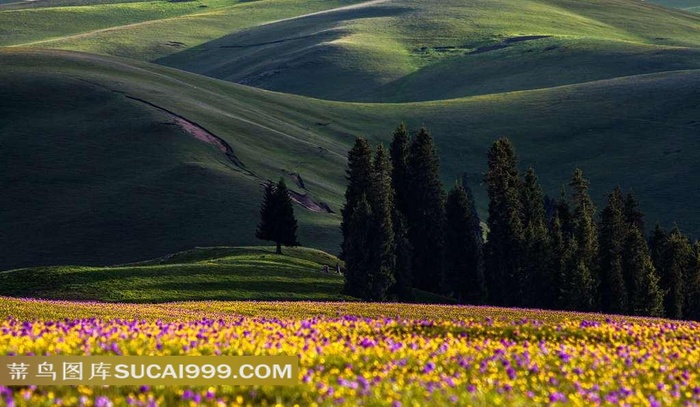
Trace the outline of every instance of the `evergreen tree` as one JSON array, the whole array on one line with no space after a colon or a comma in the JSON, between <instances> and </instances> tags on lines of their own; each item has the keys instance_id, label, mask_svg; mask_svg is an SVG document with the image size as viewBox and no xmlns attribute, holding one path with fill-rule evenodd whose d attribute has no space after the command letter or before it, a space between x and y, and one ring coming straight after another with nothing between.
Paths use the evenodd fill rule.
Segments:
<instances>
[{"instance_id":1,"label":"evergreen tree","mask_svg":"<svg viewBox=\"0 0 700 407\"><path fill-rule=\"evenodd\" d=\"M277 253L282 254L281 245L290 246L298 246L300 245L297 239L297 221L294 214L293 205L289 192L284 179L280 178L280 180L276 186L274 199L276 208L274 233L276 238L274 239L277 244Z\"/></svg>"},{"instance_id":2,"label":"evergreen tree","mask_svg":"<svg viewBox=\"0 0 700 407\"><path fill-rule=\"evenodd\" d=\"M412 248L409 238L407 215L408 211L407 206L411 192L408 163L410 139L408 131L404 123L401 123L394 132L390 150L392 169L391 181L394 194L394 206L392 212L392 220L394 228L395 250L396 257L395 282L390 291L393 296L403 301L407 301L413 299L412 290Z\"/></svg>"},{"instance_id":3,"label":"evergreen tree","mask_svg":"<svg viewBox=\"0 0 700 407\"><path fill-rule=\"evenodd\" d=\"M481 245L480 241L474 230L479 221L474 218L473 204L463 186L459 183L448 193L445 209L446 214L445 233L445 282L446 292L452 292L459 303L479 304L483 299L484 285L480 271Z\"/></svg>"},{"instance_id":4,"label":"evergreen tree","mask_svg":"<svg viewBox=\"0 0 700 407\"><path fill-rule=\"evenodd\" d=\"M560 198L557 203L556 210L560 220L563 235L568 239L573 233L573 214L569 203L567 199L567 189L565 185L561 186Z\"/></svg>"},{"instance_id":5,"label":"evergreen tree","mask_svg":"<svg viewBox=\"0 0 700 407\"><path fill-rule=\"evenodd\" d=\"M633 226L637 228L641 231L643 236L645 233L645 226L643 216L643 214L640 209L639 203L633 194L631 192L626 195L624 204L625 212L625 220L628 225Z\"/></svg>"},{"instance_id":6,"label":"evergreen tree","mask_svg":"<svg viewBox=\"0 0 700 407\"><path fill-rule=\"evenodd\" d=\"M600 285L599 289L601 310L606 313L625 314L629 309L627 287L631 287L632 281L628 274L623 269L623 252L629 224L625 220L625 211L624 198L621 190L618 186L609 196L606 208L602 211L599 229L600 265Z\"/></svg>"},{"instance_id":7,"label":"evergreen tree","mask_svg":"<svg viewBox=\"0 0 700 407\"><path fill-rule=\"evenodd\" d=\"M524 246L525 254L520 296L524 299L522 305L527 306L548 307L555 295L554 284L556 278L546 266L550 255L548 245L548 235L543 194L533 167L529 168L525 176L522 191L522 198L524 229Z\"/></svg>"},{"instance_id":8,"label":"evergreen tree","mask_svg":"<svg viewBox=\"0 0 700 407\"><path fill-rule=\"evenodd\" d=\"M267 241L275 240L274 234L275 212L275 186L273 182L269 181L265 183L263 199L260 209L260 220L256 232L256 238L263 240L269 240Z\"/></svg>"},{"instance_id":9,"label":"evergreen tree","mask_svg":"<svg viewBox=\"0 0 700 407\"><path fill-rule=\"evenodd\" d=\"M488 239L485 245L487 287L492 303L499 305L519 305L521 301L518 295L523 272L523 245L524 233L522 220L523 214L521 199L521 183L517 167L517 158L512 144L506 137L495 141L488 153L488 171L485 176L489 198Z\"/></svg>"},{"instance_id":10,"label":"evergreen tree","mask_svg":"<svg viewBox=\"0 0 700 407\"><path fill-rule=\"evenodd\" d=\"M670 318L679 319L684 318L684 310L686 290L685 286L690 267L692 263L693 253L691 245L687 238L681 233L677 226L676 226L662 243L659 255L659 273L661 277L661 287L666 293L664 304L665 310L665 315Z\"/></svg>"},{"instance_id":11,"label":"evergreen tree","mask_svg":"<svg viewBox=\"0 0 700 407\"><path fill-rule=\"evenodd\" d=\"M363 195L367 198L371 181L372 165L372 152L368 142L362 138L356 138L354 146L348 153L348 166L346 170L346 178L348 182L345 194L345 204L341 211L342 217L341 228L343 239L341 251L341 257L345 258L346 249L345 245L349 238L348 233L348 226L354 210Z\"/></svg>"},{"instance_id":12,"label":"evergreen tree","mask_svg":"<svg viewBox=\"0 0 700 407\"><path fill-rule=\"evenodd\" d=\"M282 177L275 187L270 183L266 183L264 196L260 211L261 219L256 232L256 237L260 239L274 241L276 244L276 253L281 254L281 246L299 246L296 235L297 227L297 223L293 209L293 204L284 180Z\"/></svg>"},{"instance_id":13,"label":"evergreen tree","mask_svg":"<svg viewBox=\"0 0 700 407\"><path fill-rule=\"evenodd\" d=\"M686 314L685 318L691 320L700 321L700 241L696 241L694 247L693 259L690 271L686 279L686 285L687 289L686 298Z\"/></svg>"},{"instance_id":14,"label":"evergreen tree","mask_svg":"<svg viewBox=\"0 0 700 407\"><path fill-rule=\"evenodd\" d=\"M404 301L409 301L413 299L411 275L411 269L412 249L409 239L406 219L402 213L394 207L392 220L394 228L395 250L396 257L395 278L395 283L390 290L390 294L399 300Z\"/></svg>"},{"instance_id":15,"label":"evergreen tree","mask_svg":"<svg viewBox=\"0 0 700 407\"><path fill-rule=\"evenodd\" d=\"M573 234L576 245L575 258L577 262L571 275L572 283L580 283L577 293L568 293L577 297L581 300L577 304L578 309L584 311L596 309L597 301L596 294L598 284L596 280L597 274L598 250L598 238L596 225L593 219L595 208L588 192L588 183L580 169L576 169L571 181L573 202L575 206L572 222ZM569 285L569 289L575 289L573 285Z\"/></svg>"},{"instance_id":16,"label":"evergreen tree","mask_svg":"<svg viewBox=\"0 0 700 407\"><path fill-rule=\"evenodd\" d=\"M653 264L659 273L662 274L663 265L661 259L662 261L662 254L665 243L668 238L668 234L657 222L648 243Z\"/></svg>"},{"instance_id":17,"label":"evergreen tree","mask_svg":"<svg viewBox=\"0 0 700 407\"><path fill-rule=\"evenodd\" d=\"M358 298L368 298L371 294L369 272L375 262L375 255L373 246L374 236L373 213L365 194L362 194L352 211L352 215L347 222L348 238L344 241L346 263L345 282L344 290L345 294Z\"/></svg>"},{"instance_id":18,"label":"evergreen tree","mask_svg":"<svg viewBox=\"0 0 700 407\"><path fill-rule=\"evenodd\" d=\"M410 200L411 189L408 171L409 148L410 142L408 131L404 123L401 123L394 132L392 142L390 146L390 150L392 169L392 184L395 194L395 205L400 212L405 216L408 211L407 205Z\"/></svg>"},{"instance_id":19,"label":"evergreen tree","mask_svg":"<svg viewBox=\"0 0 700 407\"><path fill-rule=\"evenodd\" d=\"M659 278L651 260L647 244L641 231L638 227L631 227L628 232L624 252L624 256L625 262L624 267L627 273L631 278L630 284L628 290L630 301L630 307L628 312L634 315L659 317L664 315L663 291L659 288Z\"/></svg>"},{"instance_id":20,"label":"evergreen tree","mask_svg":"<svg viewBox=\"0 0 700 407\"><path fill-rule=\"evenodd\" d=\"M591 274L590 269L586 264L584 260L576 255L578 249L578 245L575 239L570 242L569 251L574 254L570 258L570 263L566 266L567 272L564 281L564 289L563 304L566 309L578 311L590 311L594 309L595 304L594 291L595 280Z\"/></svg>"},{"instance_id":21,"label":"evergreen tree","mask_svg":"<svg viewBox=\"0 0 700 407\"><path fill-rule=\"evenodd\" d=\"M564 298L566 277L569 273L568 268L571 263L572 250L568 240L564 234L558 211L554 211L553 217L549 231L549 256L547 262L544 266L548 268L548 273L551 277L552 281L552 285L545 293L547 295L545 307L557 309L561 309L566 307L566 302Z\"/></svg>"},{"instance_id":22,"label":"evergreen tree","mask_svg":"<svg viewBox=\"0 0 700 407\"><path fill-rule=\"evenodd\" d=\"M373 257L371 266L368 271L369 289L368 295L363 299L377 301L382 301L387 298L388 290L395 282L394 274L396 265L395 240L392 220L393 200L393 191L391 185L391 167L388 156L384 148L381 144L377 149L374 160L369 199L372 213L371 253Z\"/></svg>"},{"instance_id":23,"label":"evergreen tree","mask_svg":"<svg viewBox=\"0 0 700 407\"><path fill-rule=\"evenodd\" d=\"M422 128L412 139L408 164L409 183L411 187L406 215L408 222L410 243L413 248L412 273L415 287L432 292L437 292L442 278L442 266L444 239L444 192L439 177L439 163L433 140L426 129Z\"/></svg>"}]
</instances>

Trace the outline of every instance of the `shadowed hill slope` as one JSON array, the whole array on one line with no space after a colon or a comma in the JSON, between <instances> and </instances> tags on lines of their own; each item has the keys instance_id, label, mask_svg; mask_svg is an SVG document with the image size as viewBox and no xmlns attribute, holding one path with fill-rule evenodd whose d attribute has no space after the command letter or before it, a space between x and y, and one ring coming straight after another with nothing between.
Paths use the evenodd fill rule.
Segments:
<instances>
[{"instance_id":1,"label":"shadowed hill slope","mask_svg":"<svg viewBox=\"0 0 700 407\"><path fill-rule=\"evenodd\" d=\"M678 223L689 233L698 234L700 227L693 204L700 182L695 170L699 152L700 110L700 71L692 70L637 76L554 88L422 103L372 104L329 102L260 90L145 63L72 52L15 49L0 51L0 148L2 155L0 207L0 270L33 265L71 264L101 265L135 261L198 246L260 244L254 238L262 181L285 176L295 192L314 202L327 204L334 213L314 211L296 204L302 243L336 253L339 241L339 215L344 187L345 155L356 134L387 143L396 124L404 119L412 130L425 123L435 135L441 158L443 181L450 183L466 171L474 188L480 213L485 214L486 196L479 185L489 144L503 134L513 138L524 165L535 165L547 193L556 195L578 165L592 181L592 195L599 204L616 184L638 193L649 222Z\"/></svg>"}]
</instances>

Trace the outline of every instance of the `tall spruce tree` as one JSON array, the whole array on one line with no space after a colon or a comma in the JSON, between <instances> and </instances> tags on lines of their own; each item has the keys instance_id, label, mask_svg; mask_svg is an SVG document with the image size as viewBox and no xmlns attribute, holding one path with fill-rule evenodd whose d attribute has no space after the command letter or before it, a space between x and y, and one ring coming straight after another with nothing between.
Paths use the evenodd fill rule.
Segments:
<instances>
[{"instance_id":1,"label":"tall spruce tree","mask_svg":"<svg viewBox=\"0 0 700 407\"><path fill-rule=\"evenodd\" d=\"M691 320L700 321L700 241L696 241L694 247L693 260L691 266L690 271L686 277L686 285L687 289L686 296L686 303L685 318Z\"/></svg>"},{"instance_id":2,"label":"tall spruce tree","mask_svg":"<svg viewBox=\"0 0 700 407\"><path fill-rule=\"evenodd\" d=\"M354 210L363 195L367 198L371 181L372 165L372 152L369 144L366 139L357 137L355 141L354 145L348 153L348 164L346 172L347 185L345 195L345 204L341 211L342 216L341 227L343 241L341 249L341 257L345 258L346 249L345 244L348 240L348 226Z\"/></svg>"},{"instance_id":3,"label":"tall spruce tree","mask_svg":"<svg viewBox=\"0 0 700 407\"><path fill-rule=\"evenodd\" d=\"M664 313L664 296L659 284L659 277L651 259L646 241L639 227L635 226L628 229L624 251L624 267L631 280L627 290L629 294L630 302L628 313L635 315L661 317Z\"/></svg>"},{"instance_id":4,"label":"tall spruce tree","mask_svg":"<svg viewBox=\"0 0 700 407\"><path fill-rule=\"evenodd\" d=\"M547 307L555 295L554 288L555 277L547 266L549 254L547 224L545 216L544 197L534 170L531 166L525 174L522 191L523 220L524 224L524 247L525 253L520 295L523 299L523 306Z\"/></svg>"},{"instance_id":5,"label":"tall spruce tree","mask_svg":"<svg viewBox=\"0 0 700 407\"><path fill-rule=\"evenodd\" d=\"M470 200L465 188L458 182L448 194L445 209L446 214L445 233L445 292L450 292L461 303L478 304L483 301L485 288L482 275L480 271L481 255L481 243L479 237L475 232L475 227L479 222L478 218L474 218L473 204Z\"/></svg>"},{"instance_id":6,"label":"tall spruce tree","mask_svg":"<svg viewBox=\"0 0 700 407\"><path fill-rule=\"evenodd\" d=\"M668 238L668 233L657 223L649 239L648 244L652 261L655 267L661 275L663 266L662 261L662 253L665 243Z\"/></svg>"},{"instance_id":7,"label":"tall spruce tree","mask_svg":"<svg viewBox=\"0 0 700 407\"><path fill-rule=\"evenodd\" d=\"M664 304L666 317L680 319L684 317L684 310L686 291L686 279L691 267L693 258L693 251L690 242L680 231L676 225L661 245L659 260L659 273L661 277L661 287L666 293Z\"/></svg>"},{"instance_id":8,"label":"tall spruce tree","mask_svg":"<svg viewBox=\"0 0 700 407\"><path fill-rule=\"evenodd\" d=\"M374 220L372 210L365 194L362 194L351 212L352 214L346 224L348 235L344 243L346 265L344 293L357 298L369 298L371 294L369 273L375 263L376 264L373 244L375 240Z\"/></svg>"},{"instance_id":9,"label":"tall spruce tree","mask_svg":"<svg viewBox=\"0 0 700 407\"><path fill-rule=\"evenodd\" d=\"M488 153L488 172L484 175L489 197L488 238L485 246L486 278L489 295L493 304L510 306L520 304L519 285L522 281L523 263L523 249L524 231L522 219L523 213L521 198L521 182L517 166L517 157L513 146L509 139L502 138L494 142Z\"/></svg>"},{"instance_id":10,"label":"tall spruce tree","mask_svg":"<svg viewBox=\"0 0 700 407\"><path fill-rule=\"evenodd\" d=\"M394 229L396 261L395 276L395 283L390 290L391 295L400 300L407 301L412 299L412 248L409 238L407 215L407 207L411 190L408 165L410 138L406 125L402 122L394 132L390 149L392 172L391 180L394 193L394 203L392 213L392 220Z\"/></svg>"},{"instance_id":11,"label":"tall spruce tree","mask_svg":"<svg viewBox=\"0 0 700 407\"><path fill-rule=\"evenodd\" d=\"M625 219L628 225L633 226L637 228L641 231L644 237L645 231L645 225L643 215L641 211L639 203L635 196L631 192L626 195L624 204L625 212Z\"/></svg>"},{"instance_id":12,"label":"tall spruce tree","mask_svg":"<svg viewBox=\"0 0 700 407\"><path fill-rule=\"evenodd\" d=\"M437 292L442 279L443 265L444 229L444 193L439 176L439 162L432 137L424 127L412 139L408 164L409 183L411 188L407 208L407 215L410 242L413 249L412 272L415 287L432 292Z\"/></svg>"},{"instance_id":13,"label":"tall spruce tree","mask_svg":"<svg viewBox=\"0 0 700 407\"><path fill-rule=\"evenodd\" d=\"M393 190L391 184L391 166L385 147L378 145L373 163L373 170L371 179L369 200L373 216L371 242L371 252L373 256L372 264L368 272L369 284L369 293L364 299L376 301L386 300L390 288L395 282L396 255L395 238L392 219L393 203Z\"/></svg>"},{"instance_id":14,"label":"tall spruce tree","mask_svg":"<svg viewBox=\"0 0 700 407\"><path fill-rule=\"evenodd\" d=\"M569 185L572 189L572 195L574 206L574 210L572 222L573 234L576 245L575 255L576 263L569 276L570 280L568 294L572 301L570 306L581 311L595 310L597 303L597 288L598 238L596 225L593 219L596 210L588 193L588 181L583 177L583 173L580 169L576 169Z\"/></svg>"},{"instance_id":15,"label":"tall spruce tree","mask_svg":"<svg viewBox=\"0 0 700 407\"><path fill-rule=\"evenodd\" d=\"M394 272L395 281L394 285L390 288L390 295L399 300L404 301L408 301L413 300L411 272L412 248L409 239L406 219L404 215L395 207L392 213L392 219L394 230L394 234L396 261L395 274Z\"/></svg>"},{"instance_id":16,"label":"tall spruce tree","mask_svg":"<svg viewBox=\"0 0 700 407\"><path fill-rule=\"evenodd\" d=\"M292 201L289 195L289 191L282 177L275 187L269 181L265 187L264 196L260 211L261 219L256 232L256 237L260 239L274 241L276 244L276 254L282 254L281 246L299 246L296 233L297 231L297 222L294 214Z\"/></svg>"},{"instance_id":17,"label":"tall spruce tree","mask_svg":"<svg viewBox=\"0 0 700 407\"><path fill-rule=\"evenodd\" d=\"M256 238L263 240L271 241L275 239L274 234L275 212L276 209L275 204L275 184L271 181L267 181L264 186L264 194L260 209L260 221L258 224L256 232Z\"/></svg>"},{"instance_id":18,"label":"tall spruce tree","mask_svg":"<svg viewBox=\"0 0 700 407\"><path fill-rule=\"evenodd\" d=\"M392 142L390 146L390 152L392 168L392 184L395 194L395 206L405 217L407 213L407 207L411 193L411 189L408 164L409 154L410 139L408 131L404 123L401 123L394 132Z\"/></svg>"},{"instance_id":19,"label":"tall spruce tree","mask_svg":"<svg viewBox=\"0 0 700 407\"><path fill-rule=\"evenodd\" d=\"M566 308L565 293L565 285L566 277L569 273L568 269L571 263L572 250L568 239L564 234L561 221L559 217L559 211L554 211L549 230L549 256L544 266L548 268L548 273L552 278L551 286L545 293L546 295L544 307L558 309Z\"/></svg>"},{"instance_id":20,"label":"tall spruce tree","mask_svg":"<svg viewBox=\"0 0 700 407\"><path fill-rule=\"evenodd\" d=\"M608 204L601 213L599 230L600 264L600 285L599 290L601 311L609 313L622 314L627 313L630 307L627 289L633 282L624 270L623 251L629 227L625 219L625 209L624 198L619 185L608 197Z\"/></svg>"},{"instance_id":21,"label":"tall spruce tree","mask_svg":"<svg viewBox=\"0 0 700 407\"><path fill-rule=\"evenodd\" d=\"M297 221L294 214L293 205L287 186L283 178L280 179L275 188L275 224L274 228L275 240L277 244L277 253L282 254L281 245L290 246L299 246L300 244L297 239Z\"/></svg>"}]
</instances>

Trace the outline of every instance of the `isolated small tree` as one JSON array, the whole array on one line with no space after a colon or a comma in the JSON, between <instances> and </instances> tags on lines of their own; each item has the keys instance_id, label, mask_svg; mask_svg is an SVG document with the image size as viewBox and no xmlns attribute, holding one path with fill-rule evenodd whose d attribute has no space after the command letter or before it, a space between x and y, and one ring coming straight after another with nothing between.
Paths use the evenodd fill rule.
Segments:
<instances>
[{"instance_id":1,"label":"isolated small tree","mask_svg":"<svg viewBox=\"0 0 700 407\"><path fill-rule=\"evenodd\" d=\"M299 246L296 234L298 225L293 210L293 204L283 178L274 187L270 181L266 185L263 200L260 211L261 219L256 232L256 237L262 240L274 241L276 244L276 253L281 255L282 251L281 246Z\"/></svg>"},{"instance_id":2,"label":"isolated small tree","mask_svg":"<svg viewBox=\"0 0 700 407\"><path fill-rule=\"evenodd\" d=\"M275 186L273 182L269 181L265 183L263 199L260 209L260 220L256 232L256 238L263 240L274 240L275 206Z\"/></svg>"}]
</instances>

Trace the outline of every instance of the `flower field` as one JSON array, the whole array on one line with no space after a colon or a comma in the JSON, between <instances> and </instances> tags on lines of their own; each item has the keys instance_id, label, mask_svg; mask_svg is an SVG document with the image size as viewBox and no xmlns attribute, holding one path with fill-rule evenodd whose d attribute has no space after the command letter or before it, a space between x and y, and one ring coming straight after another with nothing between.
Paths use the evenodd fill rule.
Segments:
<instances>
[{"instance_id":1,"label":"flower field","mask_svg":"<svg viewBox=\"0 0 700 407\"><path fill-rule=\"evenodd\" d=\"M204 302L149 305L133 305L9 299L0 297L0 355L269 355L284 354L300 356L300 383L291 387L102 387L71 386L57 387L0 387L0 405L21 406L84 405L88 406L131 405L388 405L393 406L464 405L700 405L700 323L585 314L481 307L346 303Z\"/></svg>"}]
</instances>

